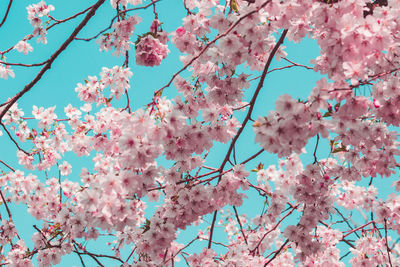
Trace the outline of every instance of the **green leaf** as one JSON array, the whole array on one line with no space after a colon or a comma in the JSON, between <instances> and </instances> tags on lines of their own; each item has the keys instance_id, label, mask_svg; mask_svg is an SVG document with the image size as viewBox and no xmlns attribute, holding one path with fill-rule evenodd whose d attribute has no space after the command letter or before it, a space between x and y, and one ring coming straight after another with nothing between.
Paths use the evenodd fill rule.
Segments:
<instances>
[{"instance_id":1,"label":"green leaf","mask_svg":"<svg viewBox=\"0 0 400 267\"><path fill-rule=\"evenodd\" d=\"M231 9L235 11L237 13L239 12L239 8L237 3L236 0L231 0L230 3Z\"/></svg>"}]
</instances>

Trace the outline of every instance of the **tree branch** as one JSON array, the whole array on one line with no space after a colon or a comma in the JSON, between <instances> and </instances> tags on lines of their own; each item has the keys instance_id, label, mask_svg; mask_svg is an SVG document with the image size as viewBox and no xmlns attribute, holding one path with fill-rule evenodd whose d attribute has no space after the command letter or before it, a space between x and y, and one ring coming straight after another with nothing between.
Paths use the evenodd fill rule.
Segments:
<instances>
[{"instance_id":1,"label":"tree branch","mask_svg":"<svg viewBox=\"0 0 400 267\"><path fill-rule=\"evenodd\" d=\"M6 12L1 22L0 23L0 28L2 27L6 20L8 16L11 6L13 2L13 0L10 0L6 10Z\"/></svg>"}]
</instances>

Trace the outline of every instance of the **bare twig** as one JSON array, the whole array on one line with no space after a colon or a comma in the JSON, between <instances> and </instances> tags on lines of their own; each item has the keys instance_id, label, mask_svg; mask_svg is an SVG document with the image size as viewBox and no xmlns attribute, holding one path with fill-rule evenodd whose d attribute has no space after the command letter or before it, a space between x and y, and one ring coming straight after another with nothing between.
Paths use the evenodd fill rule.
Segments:
<instances>
[{"instance_id":1,"label":"bare twig","mask_svg":"<svg viewBox=\"0 0 400 267\"><path fill-rule=\"evenodd\" d=\"M0 191L0 195L3 202L6 208L8 216L9 216L10 221L12 221L12 217L11 212L9 208L6 200L1 190Z\"/></svg>"},{"instance_id":2,"label":"bare twig","mask_svg":"<svg viewBox=\"0 0 400 267\"><path fill-rule=\"evenodd\" d=\"M242 235L247 246L247 244L248 244L246 236L243 229L242 224L240 220L239 216L237 212L237 210L235 206L233 206L233 207L237 221L238 221Z\"/></svg>"},{"instance_id":3,"label":"bare twig","mask_svg":"<svg viewBox=\"0 0 400 267\"><path fill-rule=\"evenodd\" d=\"M1 163L7 167L12 171L15 172L15 169L13 168L9 165L4 162L5 161L0 160L0 164Z\"/></svg>"},{"instance_id":4,"label":"bare twig","mask_svg":"<svg viewBox=\"0 0 400 267\"><path fill-rule=\"evenodd\" d=\"M19 145L11 135L10 133L3 123L0 120L0 124L6 132L9 137L12 141L17 147L20 151L24 152L26 155L30 155L29 153L22 149Z\"/></svg>"},{"instance_id":5,"label":"bare twig","mask_svg":"<svg viewBox=\"0 0 400 267\"><path fill-rule=\"evenodd\" d=\"M14 66L31 67L37 66L41 66L47 63L48 61L47 59L46 61L39 63L28 64L18 63L12 63L8 62L0 61L0 64Z\"/></svg>"},{"instance_id":6,"label":"bare twig","mask_svg":"<svg viewBox=\"0 0 400 267\"><path fill-rule=\"evenodd\" d=\"M13 0L10 0L7 7L6 12L1 22L0 23L0 28L2 27L6 20L8 16L11 6L13 2Z\"/></svg>"},{"instance_id":7,"label":"bare twig","mask_svg":"<svg viewBox=\"0 0 400 267\"><path fill-rule=\"evenodd\" d=\"M287 244L289 242L288 238L282 245L274 254L272 258L267 262L265 263L264 267L266 266L274 260L279 254Z\"/></svg>"},{"instance_id":8,"label":"bare twig","mask_svg":"<svg viewBox=\"0 0 400 267\"><path fill-rule=\"evenodd\" d=\"M268 234L277 229L277 228L285 218L286 218L291 214L297 209L299 205L296 205L285 215L268 231L267 231L259 241L255 247L251 252L254 254L255 252L261 244L264 239Z\"/></svg>"}]
</instances>

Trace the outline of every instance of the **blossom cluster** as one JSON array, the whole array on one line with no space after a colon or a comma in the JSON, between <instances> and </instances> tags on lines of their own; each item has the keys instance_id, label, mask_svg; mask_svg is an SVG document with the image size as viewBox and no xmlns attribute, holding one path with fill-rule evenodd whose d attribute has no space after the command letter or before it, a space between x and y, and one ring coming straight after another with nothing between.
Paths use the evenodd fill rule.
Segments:
<instances>
[{"instance_id":1,"label":"blossom cluster","mask_svg":"<svg viewBox=\"0 0 400 267\"><path fill-rule=\"evenodd\" d=\"M28 15L28 19L33 27L34 27L33 34L35 36L39 36L38 42L43 42L41 43L46 44L47 42L46 36L47 32L45 28L43 27L42 22L43 24L42 18L48 16L50 12L54 10L55 9L53 5L48 5L43 1L42 1L37 4L33 4L28 6L27 9Z\"/></svg>"},{"instance_id":2,"label":"blossom cluster","mask_svg":"<svg viewBox=\"0 0 400 267\"><path fill-rule=\"evenodd\" d=\"M149 66L159 66L164 58L168 55L169 51L166 44L161 42L159 38L155 38L150 34L140 38L140 40L136 46L136 62L138 65Z\"/></svg>"},{"instance_id":3,"label":"blossom cluster","mask_svg":"<svg viewBox=\"0 0 400 267\"><path fill-rule=\"evenodd\" d=\"M97 41L100 46L100 51L104 50L108 51L112 49L116 49L113 54L117 56L121 55L126 51L130 51L130 46L132 43L130 39L135 29L135 25L139 24L142 19L137 16L131 16L119 22L114 23L113 26L114 31L110 33L103 34Z\"/></svg>"}]
</instances>

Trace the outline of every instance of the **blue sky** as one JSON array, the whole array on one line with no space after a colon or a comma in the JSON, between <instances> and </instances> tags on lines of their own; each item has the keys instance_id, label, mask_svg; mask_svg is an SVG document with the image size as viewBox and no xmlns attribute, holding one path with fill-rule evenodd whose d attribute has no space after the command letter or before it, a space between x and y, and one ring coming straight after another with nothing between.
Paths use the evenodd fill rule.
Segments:
<instances>
[{"instance_id":1,"label":"blue sky","mask_svg":"<svg viewBox=\"0 0 400 267\"><path fill-rule=\"evenodd\" d=\"M74 90L78 82L82 82L89 76L98 75L103 66L110 68L116 65L122 65L124 58L112 56L112 52L99 52L99 46L94 42L74 41L56 60L51 68L29 93L18 102L25 112L25 116L31 116L32 105L47 107L57 106L56 112L62 119L63 108L69 104L79 107L84 103L79 101ZM269 110L274 109L274 103L280 94L288 93L294 98L305 99L321 76L313 71L295 67L290 69L274 72L268 75L254 109L253 118L268 114ZM159 67L152 68L134 65L134 50L131 51L129 67L133 73L129 94L133 110L140 108L150 102L154 91L165 85L173 74L182 67L177 49L170 44L169 48L171 52ZM55 27L48 32L48 45L37 44L35 38L28 42L34 47L34 51L26 56L14 50L7 55L8 62L37 63L47 59L65 40L84 17L81 16L73 20ZM0 31L0 51L4 50L18 42L33 29L28 20L26 10L27 1L14 1L8 19ZM19 91L35 77L40 68L13 67L16 79L0 80L0 104ZM170 32L180 26L181 20L186 14L181 0L169 0L157 3L157 10L165 31ZM285 41L286 50L289 59L301 64L310 65L309 61L320 53L315 41L308 39L298 44ZM111 19L115 14L107 1L78 36L85 38L93 36L109 25ZM55 6L51 14L54 18L62 19L88 7L94 1L80 0L68 1L54 0L46 2ZM20 232L21 237L25 238L27 243L31 244L29 240L34 230L31 226L36 223L25 211L25 207L12 207L15 222ZM252 127L248 127L237 142L238 161L242 161L259 150L259 146L254 144L254 135ZM4 135L0 139L1 150L0 159L17 168L18 164L15 155L15 145ZM242 207L238 207L238 213L247 213L251 219L262 210L262 201L252 192L248 201ZM139 14L143 20L136 28L132 41L136 41L136 34L146 33L154 17L151 9L129 12L130 15ZM81 167L92 164L89 158L84 160L68 154L66 158L74 167L69 179L78 181ZM216 144L208 158L208 165L219 166L227 150L227 145ZM278 163L278 158L265 152L260 157L248 164L248 169L254 168L261 162L266 166ZM312 153L316 139L312 139L306 148L309 153L301 156L305 165L313 162ZM74 255L63 257L60 266L80 265L78 257ZM196 228L190 228L180 236L178 241L190 240L197 235ZM318 148L318 158L326 157L330 151L323 141ZM177 91L172 86L163 91L169 99L175 97ZM248 102L256 86L256 80L245 93ZM105 245L102 241L90 245L95 250L101 252ZM204 242L191 246L190 251L200 252ZM274 60L270 69L286 65L286 62ZM1 1L0 6L0 15L4 12L9 1ZM238 113L237 120L242 121L246 113ZM123 97L119 105L123 106L127 103ZM383 192L388 192L390 184L381 184L387 188ZM149 208L148 215L154 211L154 205ZM217 229L217 237L222 236L221 229ZM184 78L189 77L187 73L182 75ZM22 146L29 149L29 145L23 144ZM206 216L206 220L211 221L210 216ZM91 260L87 258L88 266ZM3 215L4 210L0 209Z\"/></svg>"}]
</instances>

